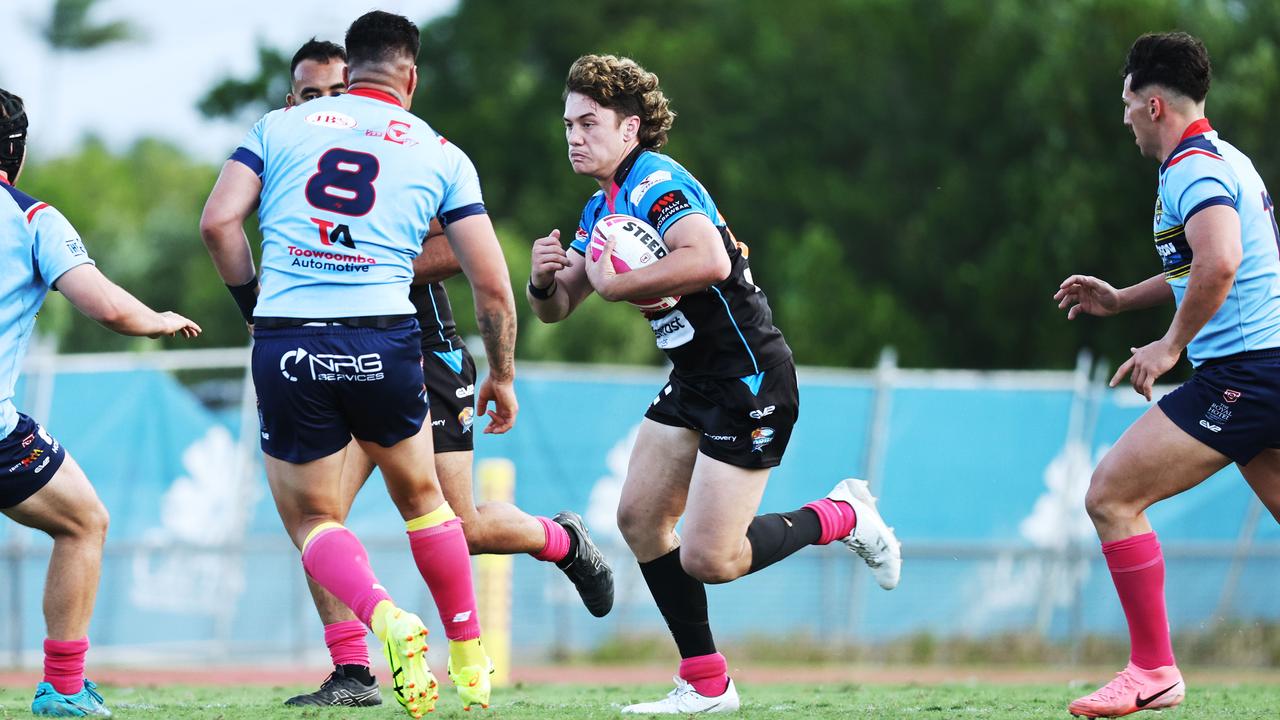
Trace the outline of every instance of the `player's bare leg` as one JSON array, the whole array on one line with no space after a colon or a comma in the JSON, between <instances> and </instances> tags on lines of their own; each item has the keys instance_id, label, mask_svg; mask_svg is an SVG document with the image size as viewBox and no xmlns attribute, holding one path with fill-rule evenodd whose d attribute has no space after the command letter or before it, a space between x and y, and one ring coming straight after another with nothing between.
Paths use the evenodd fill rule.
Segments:
<instances>
[{"instance_id":1,"label":"player's bare leg","mask_svg":"<svg viewBox=\"0 0 1280 720\"><path fill-rule=\"evenodd\" d=\"M103 549L109 521L108 514L82 470L69 453L48 484L16 506L3 510L5 515L23 525L45 532L54 541L44 589L43 608L47 629L44 681L38 687L33 709L41 714L54 714L61 708L44 707L54 703L80 711L73 714L110 715L94 685L84 678L84 662L89 643L87 635L98 587Z\"/></svg>"},{"instance_id":2,"label":"player's bare leg","mask_svg":"<svg viewBox=\"0 0 1280 720\"><path fill-rule=\"evenodd\" d=\"M1242 474L1260 500L1276 520L1280 522L1280 449L1269 449L1261 452L1247 465L1238 466Z\"/></svg>"},{"instance_id":3,"label":"player's bare leg","mask_svg":"<svg viewBox=\"0 0 1280 720\"><path fill-rule=\"evenodd\" d=\"M619 504L618 526L639 562L644 579L673 636L682 659L676 678L676 689L664 699L654 703L641 703L625 707L623 713L678 713L737 710L737 697L724 672L725 659L717 652L709 622L704 583L689 573L682 562L684 549L675 528L685 510L698 453L699 433L685 428L667 426L645 418L637 434Z\"/></svg>"},{"instance_id":4,"label":"player's bare leg","mask_svg":"<svg viewBox=\"0 0 1280 720\"><path fill-rule=\"evenodd\" d=\"M443 496L435 470L430 418L429 414L418 433L389 448L360 440L360 447L381 470L390 496L404 519L415 561L433 596L450 644L449 673L466 708L473 704L488 707L490 662L482 648L469 553L461 522Z\"/></svg>"},{"instance_id":5,"label":"player's bare leg","mask_svg":"<svg viewBox=\"0 0 1280 720\"><path fill-rule=\"evenodd\" d=\"M1177 705L1185 697L1185 684L1175 662L1171 646L1164 595L1164 558L1144 511L1154 503L1194 487L1229 463L1228 458L1182 431L1158 406L1151 408L1126 431L1094 470L1085 505L1102 541L1104 552L1128 622L1132 647L1129 664L1116 678L1093 694L1077 699L1068 707L1072 714L1089 717L1111 717Z\"/></svg>"},{"instance_id":6,"label":"player's bare leg","mask_svg":"<svg viewBox=\"0 0 1280 720\"><path fill-rule=\"evenodd\" d=\"M318 614L324 626L324 636L334 669L316 691L291 697L283 704L291 706L334 706L362 707L380 705L382 701L379 687L373 675L366 639L367 629L348 607L308 576L306 581ZM373 464L354 441L347 446L343 464L341 484L345 507L348 511L373 469ZM345 523L346 513L338 520Z\"/></svg>"},{"instance_id":7,"label":"player's bare leg","mask_svg":"<svg viewBox=\"0 0 1280 720\"><path fill-rule=\"evenodd\" d=\"M304 566L311 577L350 608L365 626L370 627L383 643L394 680L397 700L416 718L433 709L436 696L435 681L424 659L426 629L417 616L398 609L369 566L367 553L356 536L340 524L350 507L343 489L343 468L346 452L345 447L329 455L306 463L293 464L265 455L268 480L281 517L291 537L302 552Z\"/></svg>"}]
</instances>

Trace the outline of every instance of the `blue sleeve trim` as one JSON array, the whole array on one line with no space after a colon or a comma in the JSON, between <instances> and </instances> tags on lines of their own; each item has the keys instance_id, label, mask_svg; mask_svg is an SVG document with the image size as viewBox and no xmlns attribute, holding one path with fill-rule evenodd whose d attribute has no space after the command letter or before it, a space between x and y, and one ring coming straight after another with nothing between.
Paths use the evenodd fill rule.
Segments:
<instances>
[{"instance_id":1,"label":"blue sleeve trim","mask_svg":"<svg viewBox=\"0 0 1280 720\"><path fill-rule=\"evenodd\" d=\"M262 177L265 167L264 161L256 154L250 150L242 146L237 148L230 157L229 160L240 162L253 171L258 177Z\"/></svg>"},{"instance_id":2,"label":"blue sleeve trim","mask_svg":"<svg viewBox=\"0 0 1280 720\"><path fill-rule=\"evenodd\" d=\"M445 212L440 214L441 223L446 226L464 218L476 215L486 214L486 209L483 203L472 203Z\"/></svg>"},{"instance_id":3,"label":"blue sleeve trim","mask_svg":"<svg viewBox=\"0 0 1280 720\"><path fill-rule=\"evenodd\" d=\"M1236 208L1236 204L1230 197L1224 196L1212 197L1202 201L1190 210L1183 219L1183 224L1187 223L1195 214L1209 207L1220 205Z\"/></svg>"}]
</instances>

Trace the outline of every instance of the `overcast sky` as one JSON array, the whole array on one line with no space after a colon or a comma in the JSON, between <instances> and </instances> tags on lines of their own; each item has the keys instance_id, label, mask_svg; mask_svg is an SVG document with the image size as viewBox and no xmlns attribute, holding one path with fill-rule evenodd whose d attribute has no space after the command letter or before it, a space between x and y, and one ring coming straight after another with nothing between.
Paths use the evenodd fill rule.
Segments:
<instances>
[{"instance_id":1,"label":"overcast sky","mask_svg":"<svg viewBox=\"0 0 1280 720\"><path fill-rule=\"evenodd\" d=\"M23 97L31 119L30 148L33 159L71 151L85 134L94 133L118 148L141 136L161 136L177 143L196 157L213 161L224 158L247 129L244 124L205 120L195 106L199 98L224 75L246 76L256 69L256 41L291 51L313 35L340 43L349 23L367 10L377 8L402 14L419 23L454 8L455 0L222 0L210 3L163 2L159 0L101 0L92 16L95 21L128 20L141 30L141 40L86 53L53 57L36 29L50 16L53 0L0 0L5 19L0 24L0 46L5 52L0 67L0 86Z\"/></svg>"}]
</instances>

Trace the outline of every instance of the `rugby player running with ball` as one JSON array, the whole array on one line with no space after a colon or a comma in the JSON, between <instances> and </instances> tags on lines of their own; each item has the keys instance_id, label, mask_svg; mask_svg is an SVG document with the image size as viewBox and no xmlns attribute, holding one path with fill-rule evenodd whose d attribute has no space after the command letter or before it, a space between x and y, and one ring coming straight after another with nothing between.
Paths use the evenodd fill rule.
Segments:
<instances>
[{"instance_id":1,"label":"rugby player running with ball","mask_svg":"<svg viewBox=\"0 0 1280 720\"><path fill-rule=\"evenodd\" d=\"M704 583L724 583L770 566L806 546L842 540L866 561L882 588L896 587L901 564L899 543L884 522L864 480L844 479L825 497L786 514L755 515L771 469L780 463L798 415L798 391L791 351L775 326L763 291L752 283L744 246L736 241L709 194L689 172L659 150L675 118L655 76L628 58L587 54L572 64L566 82L564 122L573 172L593 178L601 188L587 203L569 253L561 246L558 229L534 242L527 298L542 322L562 322L593 291L611 303L679 295L675 307L649 315L658 343L675 367L645 414L633 449L618 509L618 522L682 656L674 689L664 700L627 706L623 713L680 714L737 710L740 700L710 631ZM609 244L595 262L586 258L587 245L596 222L609 214L624 214L649 222L661 236L670 252L652 264L627 273L615 273ZM674 531L683 516L682 536Z\"/></svg>"}]
</instances>

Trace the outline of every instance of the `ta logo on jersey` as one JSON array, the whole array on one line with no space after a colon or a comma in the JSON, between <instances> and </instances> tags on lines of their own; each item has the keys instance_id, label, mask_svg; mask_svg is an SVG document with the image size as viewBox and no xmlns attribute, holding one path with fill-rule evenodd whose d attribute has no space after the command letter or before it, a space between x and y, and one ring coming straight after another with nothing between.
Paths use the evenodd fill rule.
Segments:
<instances>
[{"instance_id":1,"label":"ta logo on jersey","mask_svg":"<svg viewBox=\"0 0 1280 720\"><path fill-rule=\"evenodd\" d=\"M298 377L291 372L290 368L296 370L299 365L305 364L312 380L331 382L369 382L384 379L383 365L379 354L374 353L357 356L326 354L313 354L302 348L285 352L280 358L279 368L283 376L291 382L298 382Z\"/></svg>"},{"instance_id":2,"label":"ta logo on jersey","mask_svg":"<svg viewBox=\"0 0 1280 720\"><path fill-rule=\"evenodd\" d=\"M771 414L775 411L776 407L775 405L771 405L762 409L754 410L748 413L750 418L759 420Z\"/></svg>"},{"instance_id":3,"label":"ta logo on jersey","mask_svg":"<svg viewBox=\"0 0 1280 720\"><path fill-rule=\"evenodd\" d=\"M763 453L763 448L773 441L775 433L774 429L770 427L761 427L752 431L751 436L752 438L753 452L759 452Z\"/></svg>"},{"instance_id":4,"label":"ta logo on jersey","mask_svg":"<svg viewBox=\"0 0 1280 720\"><path fill-rule=\"evenodd\" d=\"M348 225L335 223L327 220L311 217L311 221L317 225L321 244L327 246L338 244L354 250L356 245Z\"/></svg>"}]
</instances>

